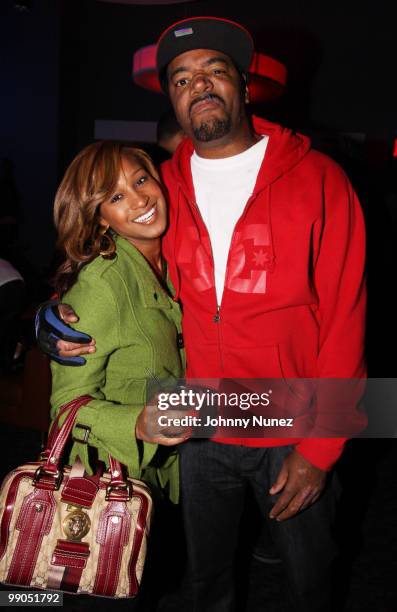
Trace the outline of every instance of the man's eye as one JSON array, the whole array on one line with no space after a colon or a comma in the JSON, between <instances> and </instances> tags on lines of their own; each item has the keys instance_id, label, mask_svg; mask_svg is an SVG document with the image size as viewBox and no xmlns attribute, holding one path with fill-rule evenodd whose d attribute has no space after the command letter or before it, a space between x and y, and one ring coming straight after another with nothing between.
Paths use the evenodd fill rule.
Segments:
<instances>
[{"instance_id":1,"label":"man's eye","mask_svg":"<svg viewBox=\"0 0 397 612\"><path fill-rule=\"evenodd\" d=\"M214 70L213 68L213 73L216 74L221 74L227 72L223 69L219 68L215 68Z\"/></svg>"},{"instance_id":2,"label":"man's eye","mask_svg":"<svg viewBox=\"0 0 397 612\"><path fill-rule=\"evenodd\" d=\"M183 87L188 83L188 79L184 78L182 79L180 79L175 83L176 87Z\"/></svg>"},{"instance_id":3,"label":"man's eye","mask_svg":"<svg viewBox=\"0 0 397 612\"><path fill-rule=\"evenodd\" d=\"M122 194L115 194L111 199L110 201L113 203L117 202L121 200L123 196Z\"/></svg>"}]
</instances>

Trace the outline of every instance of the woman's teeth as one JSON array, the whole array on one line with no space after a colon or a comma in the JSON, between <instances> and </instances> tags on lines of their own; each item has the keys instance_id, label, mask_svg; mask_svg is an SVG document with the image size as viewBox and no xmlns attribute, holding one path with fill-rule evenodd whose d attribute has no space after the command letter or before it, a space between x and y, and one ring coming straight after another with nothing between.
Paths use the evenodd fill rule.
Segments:
<instances>
[{"instance_id":1,"label":"woman's teeth","mask_svg":"<svg viewBox=\"0 0 397 612\"><path fill-rule=\"evenodd\" d=\"M155 213L156 206L153 206L146 214L142 215L134 220L134 222L141 223L148 223L152 218Z\"/></svg>"}]
</instances>

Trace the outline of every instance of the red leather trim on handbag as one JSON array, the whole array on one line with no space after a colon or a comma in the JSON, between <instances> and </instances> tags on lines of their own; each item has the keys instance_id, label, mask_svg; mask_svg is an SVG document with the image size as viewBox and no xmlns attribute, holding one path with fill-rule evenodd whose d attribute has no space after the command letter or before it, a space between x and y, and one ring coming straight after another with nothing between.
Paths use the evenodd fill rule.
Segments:
<instances>
[{"instance_id":1,"label":"red leather trim on handbag","mask_svg":"<svg viewBox=\"0 0 397 612\"><path fill-rule=\"evenodd\" d=\"M52 565L58 565L68 567L72 567L84 569L86 565L90 552L88 543L84 542L73 542L65 540L58 540L57 544L54 550L51 561Z\"/></svg>"},{"instance_id":2,"label":"red leather trim on handbag","mask_svg":"<svg viewBox=\"0 0 397 612\"><path fill-rule=\"evenodd\" d=\"M62 501L75 505L82 506L89 509L91 507L99 488L98 484L92 479L87 476L84 477L70 478L64 487L62 493Z\"/></svg>"},{"instance_id":3,"label":"red leather trim on handbag","mask_svg":"<svg viewBox=\"0 0 397 612\"><path fill-rule=\"evenodd\" d=\"M126 483L123 476L122 467L119 461L115 459L109 454L109 469L111 476L111 486L120 486Z\"/></svg>"},{"instance_id":4,"label":"red leather trim on handbag","mask_svg":"<svg viewBox=\"0 0 397 612\"><path fill-rule=\"evenodd\" d=\"M9 527L11 522L20 481L24 478L29 477L27 478L33 479L34 473L28 471L24 471L14 476L9 488L6 499L4 512L2 518L0 534L1 534L0 541L0 560L1 560L6 551L9 537ZM36 466L40 465L37 462Z\"/></svg>"},{"instance_id":5,"label":"red leather trim on handbag","mask_svg":"<svg viewBox=\"0 0 397 612\"><path fill-rule=\"evenodd\" d=\"M45 455L47 458L44 468L45 472L52 474L56 474L58 470L61 456L65 445L73 428L75 420L78 410L92 400L92 396L82 396L68 403L67 405L62 408L62 414L70 407L70 411L65 420L61 428L57 433L55 440L51 434L49 442L52 442L51 446L47 442L47 448L45 451Z\"/></svg>"},{"instance_id":6,"label":"red leather trim on handbag","mask_svg":"<svg viewBox=\"0 0 397 612\"><path fill-rule=\"evenodd\" d=\"M76 593L78 589L83 569L83 568L66 567L65 570L60 587L61 590L69 592Z\"/></svg>"},{"instance_id":7,"label":"red leather trim on handbag","mask_svg":"<svg viewBox=\"0 0 397 612\"><path fill-rule=\"evenodd\" d=\"M136 595L139 587L135 570L139 554L141 547L146 525L146 520L149 507L149 503L146 496L134 490L134 497L139 497L141 504L139 512L138 512L136 528L134 540L128 568L130 587L130 595Z\"/></svg>"},{"instance_id":8,"label":"red leather trim on handbag","mask_svg":"<svg viewBox=\"0 0 397 612\"><path fill-rule=\"evenodd\" d=\"M108 596L114 596L119 578L120 568L124 547L128 545L131 521L131 515L125 503L117 501L110 501L100 515L96 540L101 546L99 556L94 590L96 594Z\"/></svg>"},{"instance_id":9,"label":"red leather trim on handbag","mask_svg":"<svg viewBox=\"0 0 397 612\"><path fill-rule=\"evenodd\" d=\"M51 448L54 442L59 431L59 422L61 417L72 408L76 401L86 398L94 399L90 396L82 396L75 399L62 406L56 416L52 424L48 435L47 444L47 451ZM84 402L83 404L79 404L79 407L84 404L88 402Z\"/></svg>"},{"instance_id":10,"label":"red leather trim on handbag","mask_svg":"<svg viewBox=\"0 0 397 612\"><path fill-rule=\"evenodd\" d=\"M34 489L31 494L25 497L16 523L15 529L20 531L7 577L7 582L13 584L30 585L37 558L42 542L43 537L51 531L53 520L57 505L52 492L41 489Z\"/></svg>"}]
</instances>

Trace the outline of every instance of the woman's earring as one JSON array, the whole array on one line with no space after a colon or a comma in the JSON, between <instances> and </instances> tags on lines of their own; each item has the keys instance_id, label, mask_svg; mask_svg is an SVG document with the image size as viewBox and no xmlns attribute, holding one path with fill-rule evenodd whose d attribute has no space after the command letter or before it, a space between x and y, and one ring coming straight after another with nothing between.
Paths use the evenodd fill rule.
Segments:
<instances>
[{"instance_id":1,"label":"woman's earring","mask_svg":"<svg viewBox=\"0 0 397 612\"><path fill-rule=\"evenodd\" d=\"M99 254L102 256L109 256L113 254L115 249L115 244L111 236L107 232L110 226L109 225L105 226L101 225L99 230L100 242L100 249Z\"/></svg>"}]
</instances>

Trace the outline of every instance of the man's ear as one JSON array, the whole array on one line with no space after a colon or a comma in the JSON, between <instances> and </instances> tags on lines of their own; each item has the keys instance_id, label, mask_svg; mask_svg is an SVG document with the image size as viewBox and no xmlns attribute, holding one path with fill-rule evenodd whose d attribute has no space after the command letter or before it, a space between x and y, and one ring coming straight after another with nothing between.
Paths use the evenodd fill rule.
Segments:
<instances>
[{"instance_id":1,"label":"man's ear","mask_svg":"<svg viewBox=\"0 0 397 612\"><path fill-rule=\"evenodd\" d=\"M250 100L248 85L248 78L246 74L244 73L241 74L242 78L242 85L244 94L244 98L245 104L249 104Z\"/></svg>"}]
</instances>

